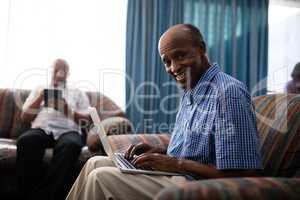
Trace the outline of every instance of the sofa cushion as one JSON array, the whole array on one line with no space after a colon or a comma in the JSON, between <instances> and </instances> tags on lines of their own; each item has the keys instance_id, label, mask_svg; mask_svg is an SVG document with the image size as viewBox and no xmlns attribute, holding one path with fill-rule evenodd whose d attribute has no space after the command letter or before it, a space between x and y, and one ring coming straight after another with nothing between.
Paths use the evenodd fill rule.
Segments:
<instances>
[{"instance_id":1,"label":"sofa cushion","mask_svg":"<svg viewBox=\"0 0 300 200\"><path fill-rule=\"evenodd\" d=\"M15 172L16 168L16 160L17 152L16 141L17 140L0 138L0 174L6 172ZM78 160L82 164L86 162L86 160L95 155L104 155L104 151L91 152L89 151L87 146L84 146L81 151L81 153ZM48 148L45 153L44 158L45 163L50 163L52 156L53 152L53 148Z\"/></svg>"},{"instance_id":2,"label":"sofa cushion","mask_svg":"<svg viewBox=\"0 0 300 200\"><path fill-rule=\"evenodd\" d=\"M103 120L104 120L111 117L125 117L125 115L124 113L118 105L108 97L103 94L99 92L86 92L87 95L90 101L90 105L93 107L96 107L97 110L102 121Z\"/></svg>"},{"instance_id":3,"label":"sofa cushion","mask_svg":"<svg viewBox=\"0 0 300 200\"><path fill-rule=\"evenodd\" d=\"M290 94L289 95L283 94L278 94L276 95L267 95L254 98L255 107L256 107L257 124L260 136L262 157L265 174L271 176L294 176L300 167L300 99L300 95Z\"/></svg>"},{"instance_id":4,"label":"sofa cushion","mask_svg":"<svg viewBox=\"0 0 300 200\"><path fill-rule=\"evenodd\" d=\"M142 142L150 144L150 145L162 147L166 148L168 145L170 139L170 135L168 134L132 134L130 135L113 135L108 137L108 140L112 147L114 153L115 152L125 152L131 144L136 144Z\"/></svg>"},{"instance_id":5,"label":"sofa cushion","mask_svg":"<svg viewBox=\"0 0 300 200\"><path fill-rule=\"evenodd\" d=\"M12 170L14 170L15 166L16 150L16 141L11 139L8 139L0 138L0 172Z\"/></svg>"},{"instance_id":6,"label":"sofa cushion","mask_svg":"<svg viewBox=\"0 0 300 200\"><path fill-rule=\"evenodd\" d=\"M111 117L101 121L101 123L105 131L108 136L111 135L131 134L133 133L133 126L131 122L127 119L123 117ZM98 134L98 128L96 127L92 127L94 128L90 129L87 138L87 145L88 147L91 152L97 152L99 151L104 152L104 150L101 143L100 138Z\"/></svg>"},{"instance_id":7,"label":"sofa cushion","mask_svg":"<svg viewBox=\"0 0 300 200\"><path fill-rule=\"evenodd\" d=\"M0 138L16 138L24 131L29 127L28 124L25 124L21 123L20 118L21 109L23 104L29 93L29 90L18 90L4 89L0 89Z\"/></svg>"},{"instance_id":8,"label":"sofa cushion","mask_svg":"<svg viewBox=\"0 0 300 200\"><path fill-rule=\"evenodd\" d=\"M158 200L196 200L200 199L221 200L233 200L231 199L240 200L251 200L256 199L267 200L278 200L287 199L294 200L299 199L300 193L300 178L268 178L230 178L214 179L198 181L194 181L184 185L179 188L175 187L166 188L162 190L158 194L155 199Z\"/></svg>"},{"instance_id":9,"label":"sofa cushion","mask_svg":"<svg viewBox=\"0 0 300 200\"><path fill-rule=\"evenodd\" d=\"M133 126L131 122L126 118L122 117L110 117L100 122L102 123L105 130L108 136L109 135L113 135L128 134L132 134L133 132Z\"/></svg>"}]
</instances>

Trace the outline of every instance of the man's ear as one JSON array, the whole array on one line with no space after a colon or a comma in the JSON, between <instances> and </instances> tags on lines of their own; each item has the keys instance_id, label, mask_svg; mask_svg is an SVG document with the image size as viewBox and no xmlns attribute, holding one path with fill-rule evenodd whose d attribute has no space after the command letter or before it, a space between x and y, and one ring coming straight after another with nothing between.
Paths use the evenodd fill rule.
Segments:
<instances>
[{"instance_id":1,"label":"man's ear","mask_svg":"<svg viewBox=\"0 0 300 200\"><path fill-rule=\"evenodd\" d=\"M206 50L205 46L203 47L199 47L201 46L197 47L197 51L202 55L205 55L206 54ZM205 44L204 43L204 45L205 45Z\"/></svg>"},{"instance_id":2,"label":"man's ear","mask_svg":"<svg viewBox=\"0 0 300 200\"><path fill-rule=\"evenodd\" d=\"M64 70L64 72L68 75L66 77L68 78L70 75L70 71L68 70Z\"/></svg>"},{"instance_id":3,"label":"man's ear","mask_svg":"<svg viewBox=\"0 0 300 200\"><path fill-rule=\"evenodd\" d=\"M201 48L203 52L203 54L206 54L206 45L204 41L202 41L201 44Z\"/></svg>"}]
</instances>

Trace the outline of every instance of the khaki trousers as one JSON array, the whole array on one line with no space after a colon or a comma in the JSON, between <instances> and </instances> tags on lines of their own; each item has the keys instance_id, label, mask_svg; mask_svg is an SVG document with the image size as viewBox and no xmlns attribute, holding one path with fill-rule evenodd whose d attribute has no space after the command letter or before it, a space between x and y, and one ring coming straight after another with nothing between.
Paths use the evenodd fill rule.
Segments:
<instances>
[{"instance_id":1,"label":"khaki trousers","mask_svg":"<svg viewBox=\"0 0 300 200\"><path fill-rule=\"evenodd\" d=\"M154 176L139 174L128 174L120 172L120 171L108 157L100 156L95 156L88 160L71 189L67 197L68 200L97 200L112 199L119 200L123 199L128 200L134 200L153 199L158 192L165 187L177 187L187 181L184 176L175 176L171 177L165 176Z\"/></svg>"}]
</instances>

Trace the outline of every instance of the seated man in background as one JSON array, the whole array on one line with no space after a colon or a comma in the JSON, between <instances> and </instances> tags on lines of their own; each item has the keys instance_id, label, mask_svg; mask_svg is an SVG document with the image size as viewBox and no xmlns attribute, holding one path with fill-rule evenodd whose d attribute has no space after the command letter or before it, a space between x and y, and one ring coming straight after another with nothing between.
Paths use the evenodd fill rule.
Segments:
<instances>
[{"instance_id":1,"label":"seated man in background","mask_svg":"<svg viewBox=\"0 0 300 200\"><path fill-rule=\"evenodd\" d=\"M183 89L175 125L169 145L167 149L157 148L144 143L132 145L125 154L126 158L137 167L151 168L155 170L182 173L182 176L155 176L140 174L128 174L120 172L109 158L100 156L91 158L87 162L73 186L67 198L72 200L117 199L129 199L133 200L152 199L163 187L176 187L191 180L198 180L204 178L255 176L260 175L261 165L261 159L255 113L251 97L242 83L221 71L217 63L211 65L206 54L206 45L200 32L196 27L188 24L179 24L170 28L161 36L158 47L161 58L166 70Z\"/></svg>"},{"instance_id":2,"label":"seated man in background","mask_svg":"<svg viewBox=\"0 0 300 200\"><path fill-rule=\"evenodd\" d=\"M293 70L291 74L292 80L288 82L287 83L284 89L285 92L288 93L293 93L300 94L300 62L295 65Z\"/></svg>"},{"instance_id":3,"label":"seated man in background","mask_svg":"<svg viewBox=\"0 0 300 200\"><path fill-rule=\"evenodd\" d=\"M65 60L57 59L52 66L52 74L50 87L46 87L50 90L61 90L61 99L49 98L47 107L44 101L44 88L40 87L32 91L24 103L21 118L24 122L31 123L31 128L19 137L17 143L17 170L19 181L20 192L24 195L23 199L44 199L42 200L51 199L64 199L69 188L72 184L72 168L77 161L82 147L84 143L82 139L80 128L78 124L82 121L89 123L90 119L87 111L89 106L89 100L85 93L77 89L70 89L67 84L67 79L69 75L69 66ZM43 159L46 148L53 148L53 156L48 168L44 170Z\"/></svg>"}]
</instances>

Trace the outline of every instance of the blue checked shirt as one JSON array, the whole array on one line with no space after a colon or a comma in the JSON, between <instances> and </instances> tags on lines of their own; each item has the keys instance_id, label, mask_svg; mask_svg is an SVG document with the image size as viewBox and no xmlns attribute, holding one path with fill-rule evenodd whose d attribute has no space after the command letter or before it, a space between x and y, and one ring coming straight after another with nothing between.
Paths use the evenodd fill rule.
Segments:
<instances>
[{"instance_id":1,"label":"blue checked shirt","mask_svg":"<svg viewBox=\"0 0 300 200\"><path fill-rule=\"evenodd\" d=\"M259 149L259 144L255 113L251 98L245 86L237 80L221 71L217 64L213 64L201 78L192 90L186 91L182 95L174 129L172 135L167 151L168 155L190 160L193 160L203 164L212 165L221 170L226 169L261 169L261 157Z\"/></svg>"}]
</instances>

